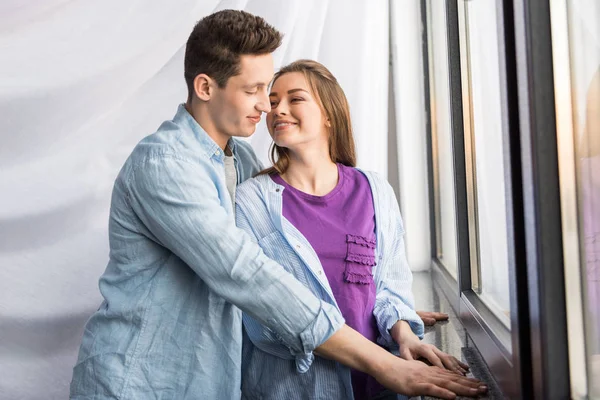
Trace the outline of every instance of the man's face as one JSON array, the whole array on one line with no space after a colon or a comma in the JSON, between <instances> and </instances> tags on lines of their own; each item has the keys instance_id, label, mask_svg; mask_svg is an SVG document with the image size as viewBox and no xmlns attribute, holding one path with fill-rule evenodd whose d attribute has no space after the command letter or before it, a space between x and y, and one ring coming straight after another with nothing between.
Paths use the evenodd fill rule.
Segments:
<instances>
[{"instance_id":1,"label":"man's face","mask_svg":"<svg viewBox=\"0 0 600 400\"><path fill-rule=\"evenodd\" d=\"M243 55L240 59L240 74L229 78L225 87L221 88L216 87L208 104L208 110L218 135L226 139L230 137L249 137L255 132L256 126L260 121L262 113L270 111L270 103L268 95L268 85L274 74L273 58L271 54L265 55Z\"/></svg>"}]
</instances>

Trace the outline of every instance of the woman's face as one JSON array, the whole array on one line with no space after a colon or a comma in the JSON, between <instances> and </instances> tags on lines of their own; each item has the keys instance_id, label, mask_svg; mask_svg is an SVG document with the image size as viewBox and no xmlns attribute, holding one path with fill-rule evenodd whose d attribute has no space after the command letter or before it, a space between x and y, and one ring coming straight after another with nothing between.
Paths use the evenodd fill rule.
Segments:
<instances>
[{"instance_id":1,"label":"woman's face","mask_svg":"<svg viewBox=\"0 0 600 400\"><path fill-rule=\"evenodd\" d=\"M272 86L270 96L271 112L267 114L267 124L269 132L275 143L280 147L285 147L293 151L300 151L309 147L322 146L328 150L328 141L327 120L316 98L303 74L299 72L285 73L277 79Z\"/></svg>"}]
</instances>

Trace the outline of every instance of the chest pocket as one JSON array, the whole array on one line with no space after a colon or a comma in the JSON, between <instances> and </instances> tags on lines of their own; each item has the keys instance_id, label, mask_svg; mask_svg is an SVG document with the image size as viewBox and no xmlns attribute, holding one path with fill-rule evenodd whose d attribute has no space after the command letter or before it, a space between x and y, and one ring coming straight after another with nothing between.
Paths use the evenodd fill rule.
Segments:
<instances>
[{"instance_id":1,"label":"chest pocket","mask_svg":"<svg viewBox=\"0 0 600 400\"><path fill-rule=\"evenodd\" d=\"M367 237L358 235L346 234L346 252L345 263L344 280L349 283L369 285L374 283L373 274L373 268L376 264L375 250L376 248L376 237Z\"/></svg>"}]
</instances>

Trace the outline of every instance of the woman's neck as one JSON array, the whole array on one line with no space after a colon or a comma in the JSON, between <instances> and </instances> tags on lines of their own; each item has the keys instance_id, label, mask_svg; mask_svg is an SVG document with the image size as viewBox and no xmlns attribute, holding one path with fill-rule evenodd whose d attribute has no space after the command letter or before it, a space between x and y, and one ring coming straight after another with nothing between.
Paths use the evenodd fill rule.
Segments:
<instances>
[{"instance_id":1,"label":"woman's neck","mask_svg":"<svg viewBox=\"0 0 600 400\"><path fill-rule=\"evenodd\" d=\"M323 196L329 193L336 187L339 178L337 166L331 159L328 152L324 153L299 154L291 152L289 165L287 171L280 176L291 186L303 192L317 196Z\"/></svg>"}]
</instances>

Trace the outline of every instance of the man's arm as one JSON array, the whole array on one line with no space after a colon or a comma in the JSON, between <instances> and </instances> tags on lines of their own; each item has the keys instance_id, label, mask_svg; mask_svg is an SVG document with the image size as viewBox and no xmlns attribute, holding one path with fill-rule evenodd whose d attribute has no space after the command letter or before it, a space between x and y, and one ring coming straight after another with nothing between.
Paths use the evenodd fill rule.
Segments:
<instances>
[{"instance_id":1,"label":"man's arm","mask_svg":"<svg viewBox=\"0 0 600 400\"><path fill-rule=\"evenodd\" d=\"M212 290L278 333L290 348L306 354L319 346L318 354L371 374L385 386L395 391L410 394L430 394L450 399L455 397L445 387L457 393L474 395L471 386L479 386L477 382L435 370L430 370L423 364L411 364L392 355L343 324L343 318L333 306L317 298L304 286L278 264L266 257L258 245L243 231L235 226L233 219L220 204L216 187L202 167L194 162L164 155L159 158L150 159L138 167L129 183L129 198L133 209L144 225L161 245L169 249L193 269Z\"/></svg>"},{"instance_id":2,"label":"man's arm","mask_svg":"<svg viewBox=\"0 0 600 400\"><path fill-rule=\"evenodd\" d=\"M471 391L480 383L476 381L457 381L457 376L445 375L440 375L439 371L428 369L424 364L416 362L405 362L377 346L349 327L345 325L329 339L314 351L320 356L331 359L353 368L370 374L389 388L401 393L427 394L436 395L453 399L453 394L446 391L448 387L454 388L456 393L471 395L477 392ZM261 195L254 191L239 190L237 200L236 223L242 229L257 243L261 237L256 228L260 225L262 220L269 218L269 214L263 207ZM423 391L417 384L432 381L438 382ZM271 352L273 347L268 346L264 350L276 356L282 356L276 352ZM248 221L247 212L252 214L254 223ZM246 209L250 204L255 208L251 211ZM261 333L259 340L266 340ZM420 373L425 374L419 378ZM458 384L453 386L452 382Z\"/></svg>"},{"instance_id":3,"label":"man's arm","mask_svg":"<svg viewBox=\"0 0 600 400\"><path fill-rule=\"evenodd\" d=\"M454 399L457 395L464 396L476 396L486 392L487 388L478 380L467 378L434 366L429 366L419 361L407 361L397 357L365 338L348 326L345 325L314 351L318 355L327 358L332 359L352 368L369 374L374 377L384 386L392 391L410 396L426 395L439 397L445 399Z\"/></svg>"},{"instance_id":4,"label":"man's arm","mask_svg":"<svg viewBox=\"0 0 600 400\"><path fill-rule=\"evenodd\" d=\"M279 265L265 256L259 246L243 231L236 227L233 219L220 204L217 188L210 178L208 171L196 162L182 159L175 155L163 155L147 160L134 171L128 183L128 196L132 208L154 240L170 250L192 268L214 292L240 308L279 334L289 347L298 353L310 352L343 325L343 318L335 307L318 299L305 287Z\"/></svg>"}]
</instances>

